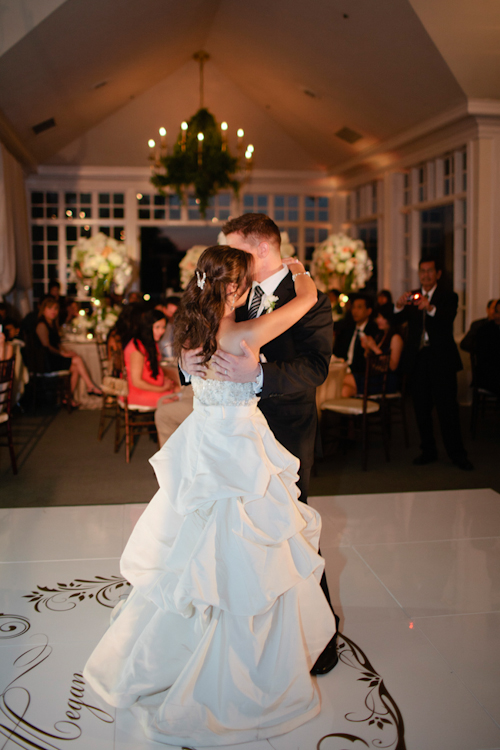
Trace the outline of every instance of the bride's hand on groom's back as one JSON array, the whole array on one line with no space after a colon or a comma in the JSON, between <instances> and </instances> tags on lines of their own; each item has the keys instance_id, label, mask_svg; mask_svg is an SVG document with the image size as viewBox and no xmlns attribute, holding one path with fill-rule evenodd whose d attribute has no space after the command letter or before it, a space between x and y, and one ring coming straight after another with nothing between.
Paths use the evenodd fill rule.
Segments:
<instances>
[{"instance_id":1,"label":"bride's hand on groom's back","mask_svg":"<svg viewBox=\"0 0 500 750\"><path fill-rule=\"evenodd\" d=\"M183 371L191 376L196 376L204 378L206 377L206 365L202 364L203 356L202 351L202 347L195 348L197 349L182 350L180 361L181 367Z\"/></svg>"}]
</instances>

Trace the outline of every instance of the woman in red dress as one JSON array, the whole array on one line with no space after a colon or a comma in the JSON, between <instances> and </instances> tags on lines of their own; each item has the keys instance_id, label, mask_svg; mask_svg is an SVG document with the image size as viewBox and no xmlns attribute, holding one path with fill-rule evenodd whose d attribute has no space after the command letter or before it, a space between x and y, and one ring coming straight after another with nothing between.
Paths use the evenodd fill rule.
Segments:
<instances>
[{"instance_id":1,"label":"woman in red dress","mask_svg":"<svg viewBox=\"0 0 500 750\"><path fill-rule=\"evenodd\" d=\"M160 353L157 345L166 330L166 319L163 313L157 310L150 310L143 314L134 336L124 349L124 357L129 391L128 396L128 404L133 405L147 406L155 409L160 399L167 401L179 400L176 393L180 391L180 385L167 377L160 366Z\"/></svg>"}]
</instances>

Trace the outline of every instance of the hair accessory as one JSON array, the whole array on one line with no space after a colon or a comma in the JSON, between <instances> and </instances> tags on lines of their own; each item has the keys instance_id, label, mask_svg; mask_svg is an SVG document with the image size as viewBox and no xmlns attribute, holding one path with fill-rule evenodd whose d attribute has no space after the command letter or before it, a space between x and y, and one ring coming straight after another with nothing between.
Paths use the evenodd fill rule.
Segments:
<instances>
[{"instance_id":1,"label":"hair accessory","mask_svg":"<svg viewBox=\"0 0 500 750\"><path fill-rule=\"evenodd\" d=\"M205 273L204 271L202 276L198 270L196 270L197 282L197 286L202 290L203 290L205 285L206 279L206 271Z\"/></svg>"}]
</instances>

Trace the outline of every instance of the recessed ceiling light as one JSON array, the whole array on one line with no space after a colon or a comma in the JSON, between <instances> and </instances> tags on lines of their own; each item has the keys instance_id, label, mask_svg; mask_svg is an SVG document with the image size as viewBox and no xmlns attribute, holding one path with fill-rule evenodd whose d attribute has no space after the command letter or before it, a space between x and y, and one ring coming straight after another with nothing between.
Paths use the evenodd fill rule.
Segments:
<instances>
[{"instance_id":1,"label":"recessed ceiling light","mask_svg":"<svg viewBox=\"0 0 500 750\"><path fill-rule=\"evenodd\" d=\"M334 133L337 137L351 144L352 144L363 138L363 136L355 131L347 127L345 127Z\"/></svg>"}]
</instances>

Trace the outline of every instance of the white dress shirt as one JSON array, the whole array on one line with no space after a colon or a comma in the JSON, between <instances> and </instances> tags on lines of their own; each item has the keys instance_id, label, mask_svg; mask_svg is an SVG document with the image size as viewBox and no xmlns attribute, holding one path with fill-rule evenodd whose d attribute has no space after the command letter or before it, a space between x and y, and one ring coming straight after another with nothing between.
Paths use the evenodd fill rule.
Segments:
<instances>
[{"instance_id":1,"label":"white dress shirt","mask_svg":"<svg viewBox=\"0 0 500 750\"><path fill-rule=\"evenodd\" d=\"M354 331L348 350L347 354L346 363L350 366L352 363L354 356L354 351L356 340L360 332L364 332L364 331L369 319L367 319L364 323L357 325Z\"/></svg>"}]
</instances>

